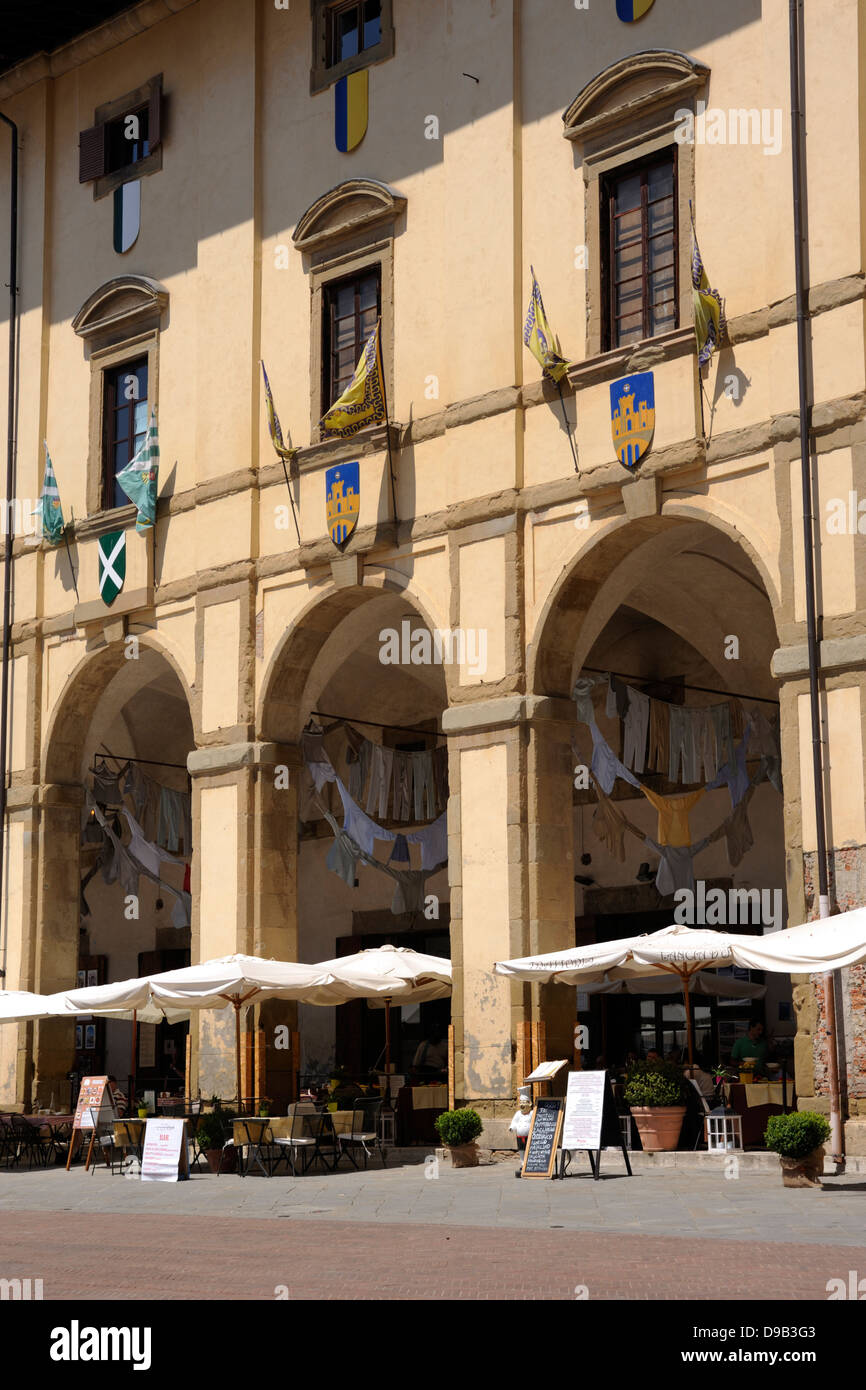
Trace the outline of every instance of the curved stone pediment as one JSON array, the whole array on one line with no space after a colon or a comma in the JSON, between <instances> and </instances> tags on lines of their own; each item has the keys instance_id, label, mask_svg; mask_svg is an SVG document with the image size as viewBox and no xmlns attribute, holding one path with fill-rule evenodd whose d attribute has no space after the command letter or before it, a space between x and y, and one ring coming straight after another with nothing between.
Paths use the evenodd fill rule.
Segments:
<instances>
[{"instance_id":1,"label":"curved stone pediment","mask_svg":"<svg viewBox=\"0 0 866 1390\"><path fill-rule=\"evenodd\" d=\"M710 71L707 66L677 51L649 50L625 56L595 76L578 94L563 114L564 136L570 140L580 139L623 123L634 115L679 100L706 83Z\"/></svg>"},{"instance_id":2,"label":"curved stone pediment","mask_svg":"<svg viewBox=\"0 0 866 1390\"><path fill-rule=\"evenodd\" d=\"M405 210L407 199L387 185L372 179L352 179L339 184L317 199L299 218L293 236L293 243L299 251L312 251L344 240L368 229L394 220Z\"/></svg>"},{"instance_id":3,"label":"curved stone pediment","mask_svg":"<svg viewBox=\"0 0 866 1390\"><path fill-rule=\"evenodd\" d=\"M72 326L77 335L88 341L108 336L117 337L129 336L152 327L156 327L169 301L168 291L159 282L144 276L128 275L115 278L103 284L88 297L73 319Z\"/></svg>"}]
</instances>

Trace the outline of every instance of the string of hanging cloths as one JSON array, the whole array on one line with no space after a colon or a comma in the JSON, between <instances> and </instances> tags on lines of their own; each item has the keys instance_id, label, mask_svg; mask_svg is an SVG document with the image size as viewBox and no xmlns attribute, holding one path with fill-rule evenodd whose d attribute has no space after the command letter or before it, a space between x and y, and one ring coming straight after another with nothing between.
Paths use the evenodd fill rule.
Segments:
<instances>
[{"instance_id":1,"label":"string of hanging cloths","mask_svg":"<svg viewBox=\"0 0 866 1390\"><path fill-rule=\"evenodd\" d=\"M444 747L413 752L388 748L370 741L342 720L326 729L310 721L302 737L302 751L310 781L304 809L298 809L301 819L314 806L331 827L334 837L325 865L352 888L360 863L387 875L395 883L391 909L394 915L421 912L425 905L426 880L447 862L447 751ZM324 746L324 738L337 727L346 737L341 778ZM406 833L387 828L371 817L369 810L386 819L391 807L391 818L407 824ZM334 809L327 806L325 799L331 787L335 787L344 819L341 827ZM387 862L375 857L376 841L392 845ZM416 845L420 852L420 868L412 867L410 845ZM433 816L432 823L410 832L407 826Z\"/></svg>"},{"instance_id":2,"label":"string of hanging cloths","mask_svg":"<svg viewBox=\"0 0 866 1390\"><path fill-rule=\"evenodd\" d=\"M189 928L191 920L191 877L189 859L191 847L191 807L189 793L166 787L141 772L136 764L128 760L115 772L102 757L92 769L92 786L86 789L82 828L82 843L98 845L95 861L83 878L81 885L81 913L84 918L91 914L84 891L99 869L107 886L119 881L125 895L137 895L140 876L144 875L175 900L171 916L172 923L177 929ZM182 888L167 882L161 869L164 864L177 865L183 872ZM121 817L125 820L129 834L127 843L122 840ZM108 753L111 762L120 761Z\"/></svg>"},{"instance_id":3,"label":"string of hanging cloths","mask_svg":"<svg viewBox=\"0 0 866 1390\"><path fill-rule=\"evenodd\" d=\"M683 887L694 891L694 858L724 836L731 865L736 867L754 842L748 819L748 806L756 786L765 779L782 792L779 722L760 711L747 711L737 699L706 706L673 705L653 698L608 673L580 676L573 691L579 721L588 726L592 740L591 774L598 805L593 815L593 831L618 861L625 861L624 834L627 829L660 858L655 883L663 897ZM625 780L646 798L657 812L656 838L649 837L629 822L609 796L617 779ZM695 841L688 816L707 791L727 786L732 810L714 832ZM622 758L618 757L598 727L593 693L602 688L605 716L622 721ZM670 783L694 788L682 794L663 796L639 781L636 774L661 773ZM757 769L750 773L747 761L758 759Z\"/></svg>"}]
</instances>

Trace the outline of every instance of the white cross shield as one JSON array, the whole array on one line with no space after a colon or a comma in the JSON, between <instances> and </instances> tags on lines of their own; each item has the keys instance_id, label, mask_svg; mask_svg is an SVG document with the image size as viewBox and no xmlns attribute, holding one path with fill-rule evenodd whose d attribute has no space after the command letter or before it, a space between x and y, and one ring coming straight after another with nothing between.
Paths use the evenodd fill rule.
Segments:
<instances>
[{"instance_id":1,"label":"white cross shield","mask_svg":"<svg viewBox=\"0 0 866 1390\"><path fill-rule=\"evenodd\" d=\"M97 543L99 567L99 590L102 601L109 607L123 588L126 570L126 531L119 531L105 534L99 537Z\"/></svg>"}]
</instances>

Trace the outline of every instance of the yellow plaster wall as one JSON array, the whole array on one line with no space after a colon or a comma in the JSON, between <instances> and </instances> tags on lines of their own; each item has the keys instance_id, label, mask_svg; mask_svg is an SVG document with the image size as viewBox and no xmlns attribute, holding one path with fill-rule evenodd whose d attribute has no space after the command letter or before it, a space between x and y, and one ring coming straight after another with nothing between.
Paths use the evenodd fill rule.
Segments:
<instances>
[{"instance_id":1,"label":"yellow plaster wall","mask_svg":"<svg viewBox=\"0 0 866 1390\"><path fill-rule=\"evenodd\" d=\"M238 672L240 629L240 607L238 601L206 606L203 616L203 678L202 721L203 729L210 730L233 726L238 721Z\"/></svg>"},{"instance_id":2,"label":"yellow plaster wall","mask_svg":"<svg viewBox=\"0 0 866 1390\"><path fill-rule=\"evenodd\" d=\"M819 609L826 615L848 613L856 608L856 570L858 535L830 533L827 528L828 505L838 500L844 503L847 517L849 493L853 488L853 469L850 449L843 449L830 454L823 454L813 479L813 513L817 519L816 591ZM794 588L796 621L805 621L805 570L801 542L803 506L799 459L790 464L792 517L796 542L794 546Z\"/></svg>"},{"instance_id":3,"label":"yellow plaster wall","mask_svg":"<svg viewBox=\"0 0 866 1390\"><path fill-rule=\"evenodd\" d=\"M829 691L822 699L822 732L825 762L825 799L829 846L862 845L866 840L866 798L864 792L860 696L859 687L853 686ZM807 693L798 697L803 850L807 852L817 849L811 748L812 744L810 702ZM829 770L826 764L829 747Z\"/></svg>"},{"instance_id":4,"label":"yellow plaster wall","mask_svg":"<svg viewBox=\"0 0 866 1390\"><path fill-rule=\"evenodd\" d=\"M460 624L469 645L469 629L473 630L473 653L482 653L481 640L486 641L486 670L473 672L467 662L460 665L459 679L462 686L500 680L506 673L504 620L506 595L505 572L505 538L494 535L487 539L459 546Z\"/></svg>"}]
</instances>

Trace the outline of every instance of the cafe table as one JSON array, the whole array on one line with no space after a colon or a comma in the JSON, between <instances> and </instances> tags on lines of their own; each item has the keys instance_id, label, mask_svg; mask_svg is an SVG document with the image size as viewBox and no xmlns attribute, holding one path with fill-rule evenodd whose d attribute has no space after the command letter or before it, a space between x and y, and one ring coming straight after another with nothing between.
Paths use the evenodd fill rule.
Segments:
<instances>
[{"instance_id":1,"label":"cafe table","mask_svg":"<svg viewBox=\"0 0 866 1390\"><path fill-rule=\"evenodd\" d=\"M247 1163L256 1162L266 1172L266 1165L260 1154L262 1144L281 1138L291 1138L293 1119L289 1116L273 1116L263 1117L249 1116L237 1118L233 1121L233 1138L236 1149L250 1149ZM331 1121L335 1134L351 1133L354 1110L325 1111ZM306 1115L302 1112L294 1118L303 1121ZM311 1118L321 1113L310 1111L307 1115ZM264 1134L266 1130L270 1131L269 1135Z\"/></svg>"},{"instance_id":2,"label":"cafe table","mask_svg":"<svg viewBox=\"0 0 866 1390\"><path fill-rule=\"evenodd\" d=\"M764 1147L764 1135L769 1117L785 1113L795 1105L793 1082L789 1078L785 1084L778 1082L727 1083L724 1087L726 1098L733 1111L740 1116L742 1125L742 1138L744 1146Z\"/></svg>"},{"instance_id":3,"label":"cafe table","mask_svg":"<svg viewBox=\"0 0 866 1390\"><path fill-rule=\"evenodd\" d=\"M125 1149L133 1149L140 1163L142 1155L144 1135L147 1119L129 1117L114 1122L114 1142L116 1146Z\"/></svg>"}]
</instances>

